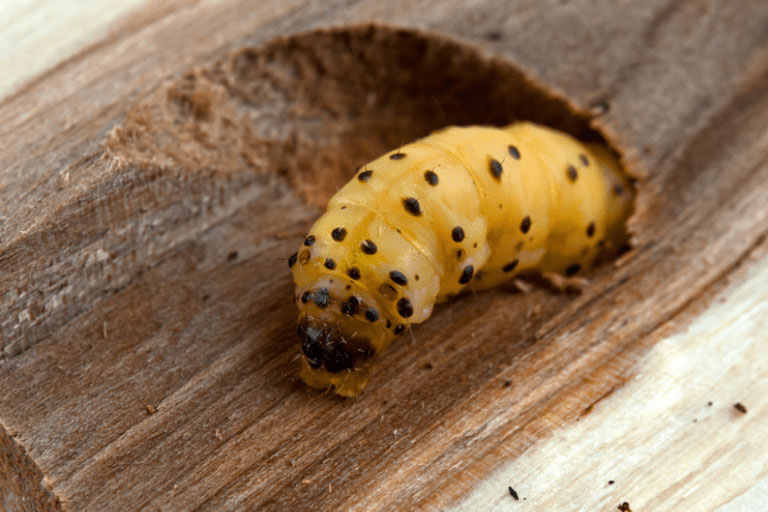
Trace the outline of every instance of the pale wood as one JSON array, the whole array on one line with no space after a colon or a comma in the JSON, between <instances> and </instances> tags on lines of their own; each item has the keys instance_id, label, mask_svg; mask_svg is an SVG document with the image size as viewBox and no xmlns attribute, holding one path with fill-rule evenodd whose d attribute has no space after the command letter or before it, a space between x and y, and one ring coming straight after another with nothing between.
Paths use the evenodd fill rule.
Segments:
<instances>
[{"instance_id":1,"label":"pale wood","mask_svg":"<svg viewBox=\"0 0 768 512\"><path fill-rule=\"evenodd\" d=\"M549 504L612 509L625 499L637 510L666 510L683 497L699 510L756 505L765 494L766 458L755 446L764 442L764 368L765 234L768 223L768 5L761 2L473 2L285 1L277 2L137 2L129 13L94 11L82 3L83 40L65 35L71 23L48 18L25 51L1 62L4 98L0 103L0 409L0 505L5 510L242 510L441 510L473 504L479 509ZM206 163L233 173L229 179L206 171L194 174L167 155L105 151L102 141L138 104L161 97L165 81L224 58L229 51L308 29L363 21L387 22L449 35L512 62L584 110L611 107L597 122L619 144L635 173L646 173L633 224L636 248L617 266L599 270L581 297L560 296L539 288L524 296L501 289L449 303L414 333L417 341L392 348L362 398L346 401L307 390L295 377L294 311L286 257L319 211L285 181L211 152ZM6 33L17 33L30 18L2 18ZM512 484L527 500L516 504L505 491ZM745 402L748 414L735 416L728 402ZM52 12L54 3L31 3L38 12ZM50 58L26 52L51 47ZM704 451L694 449L704 436L709 442ZM594 451L583 437L607 448ZM627 424L626 412L642 417Z\"/></svg>"},{"instance_id":2,"label":"pale wood","mask_svg":"<svg viewBox=\"0 0 768 512\"><path fill-rule=\"evenodd\" d=\"M489 476L453 511L510 511L509 485L517 491L527 510L610 510L605 505L629 502L633 510L760 510L765 507L768 458L762 453L768 444L768 406L764 400L768 393L768 357L768 243L761 246L758 260L734 276L727 289L706 300L709 304L693 316L688 325L656 344L636 365L634 379L597 404L576 423L565 427L553 422L552 435ZM739 401L748 408L745 415L732 407Z\"/></svg>"}]
</instances>

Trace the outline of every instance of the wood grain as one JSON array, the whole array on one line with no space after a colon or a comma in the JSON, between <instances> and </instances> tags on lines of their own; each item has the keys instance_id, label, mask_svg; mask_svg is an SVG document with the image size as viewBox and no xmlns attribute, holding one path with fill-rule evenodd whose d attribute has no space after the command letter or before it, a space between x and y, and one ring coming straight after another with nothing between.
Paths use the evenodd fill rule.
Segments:
<instances>
[{"instance_id":1,"label":"wood grain","mask_svg":"<svg viewBox=\"0 0 768 512\"><path fill-rule=\"evenodd\" d=\"M768 416L755 377L764 374L764 325L765 235L768 218L768 32L768 7L760 2L535 2L296 2L265 5L248 2L146 2L127 14L102 14L89 25L87 44L60 50L29 74L7 78L0 108L0 215L0 493L3 510L241 510L382 510L504 506L506 485L519 486L524 505L576 504L573 508L614 508L625 497L637 510L660 510L707 487L701 510L731 503L759 503L766 462L748 449L765 441L757 426ZM162 147L127 145L178 132L126 133L145 117L141 110L184 104L160 99L201 82L231 51L309 29L373 21L424 31L427 50L449 36L467 44L466 59L513 65L582 111L603 112L593 123L620 147L632 172L643 175L633 228L635 248L618 263L600 269L580 297L558 295L537 287L530 295L498 290L448 303L414 333L415 341L392 348L360 399L342 400L306 389L296 378L292 285L285 258L319 211L296 184L296 166L239 131L229 150L215 143L199 162L167 149L204 139L163 139ZM214 119L255 126L253 107L224 88ZM294 124L292 134L344 133L344 115L323 115ZM428 79L406 66L382 90L405 91ZM365 54L396 56L400 39L381 36L364 49ZM663 459L670 466L639 472L614 464L622 456L636 466ZM738 483L717 486L731 463L743 469ZM741 399L748 407L747 416L736 417L726 404ZM195 133L194 109L175 118L192 123L179 133ZM399 125L427 127L423 111ZM693 450L703 434L718 440L702 452ZM603 488L608 468L615 468L617 487ZM712 411L700 404L718 383ZM276 147L285 133L259 133ZM278 123L301 101L289 97ZM622 416L633 413L643 419L638 430ZM51 46L65 26L49 25ZM337 179L345 171L331 162L325 166ZM399 126L391 122L381 129L392 138ZM590 452L587 434L605 449ZM225 122L205 134L228 134ZM466 115L458 101L448 115ZM307 83L296 97L312 98ZM374 130L378 118L360 116ZM329 137L337 149L347 138ZM307 176L322 176L319 164Z\"/></svg>"}]
</instances>

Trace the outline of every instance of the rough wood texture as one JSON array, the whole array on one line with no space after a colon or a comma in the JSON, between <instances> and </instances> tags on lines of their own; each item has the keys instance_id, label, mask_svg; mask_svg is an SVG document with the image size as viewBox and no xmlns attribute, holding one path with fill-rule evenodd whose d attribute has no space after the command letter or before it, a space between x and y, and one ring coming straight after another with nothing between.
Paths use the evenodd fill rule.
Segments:
<instances>
[{"instance_id":1,"label":"rough wood texture","mask_svg":"<svg viewBox=\"0 0 768 512\"><path fill-rule=\"evenodd\" d=\"M124 16L108 12L90 19L88 40L61 51L32 77L6 78L0 110L0 309L0 506L4 510L260 509L297 510L486 509L512 501L506 486L519 488L523 507L614 508L625 499L637 510L665 510L693 502L698 509L759 504L768 468L756 447L765 445L765 352L765 233L768 220L768 5L761 2L508 2L286 2L276 4L144 2ZM414 333L415 341L392 348L360 399L343 400L307 389L297 379L290 274L284 260L318 212L312 191L327 195L357 158L442 123L441 110L449 121L483 122L486 114L552 115L549 121L580 133L584 120L555 100L540 112L521 111L498 94L528 83L508 63L586 112L601 113L594 124L622 149L633 173L645 175L634 219L635 251L595 273L583 295L572 297L537 288L527 295L501 289L448 303ZM355 47L355 56L324 62L322 36L297 59L288 39L267 64L256 59L228 76L227 67L250 52L228 53L313 27L379 21L436 33L423 36L384 31ZM375 108L344 103L340 69L377 72ZM459 64L475 63L460 77L457 63L413 68L414 43L428 55L442 55L446 35L475 49L457 49ZM52 47L66 27L50 21L36 37ZM445 89L460 84L475 95L453 103ZM744 401L748 414L734 414L730 402ZM505 86L494 82L501 76L518 77ZM307 157L324 146L319 162ZM363 144L380 131L378 145ZM694 454L697 440L709 447Z\"/></svg>"}]
</instances>

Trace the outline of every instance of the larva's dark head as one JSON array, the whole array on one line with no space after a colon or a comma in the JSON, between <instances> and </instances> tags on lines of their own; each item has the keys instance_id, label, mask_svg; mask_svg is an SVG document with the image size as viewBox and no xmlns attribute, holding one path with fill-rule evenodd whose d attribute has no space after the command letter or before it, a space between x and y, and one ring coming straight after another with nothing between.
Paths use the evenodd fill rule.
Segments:
<instances>
[{"instance_id":1,"label":"larva's dark head","mask_svg":"<svg viewBox=\"0 0 768 512\"><path fill-rule=\"evenodd\" d=\"M344 332L337 323L302 315L297 331L301 345L302 359L302 370L301 375L304 381L316 388L326 388L331 385L335 387L337 393L346 396L357 396L367 381L369 363L375 354L370 338L359 335L355 332Z\"/></svg>"},{"instance_id":2,"label":"larva's dark head","mask_svg":"<svg viewBox=\"0 0 768 512\"><path fill-rule=\"evenodd\" d=\"M334 373L354 369L356 362L369 360L375 354L367 337L347 336L337 327L329 325L321 320L304 317L300 322L297 330L301 343L301 350L309 365L316 369L323 367L329 372Z\"/></svg>"}]
</instances>

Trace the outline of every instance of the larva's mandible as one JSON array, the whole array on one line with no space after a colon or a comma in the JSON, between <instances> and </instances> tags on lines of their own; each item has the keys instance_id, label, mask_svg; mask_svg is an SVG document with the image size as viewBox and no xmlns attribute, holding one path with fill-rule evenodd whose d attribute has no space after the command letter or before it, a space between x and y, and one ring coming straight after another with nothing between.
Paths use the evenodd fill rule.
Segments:
<instances>
[{"instance_id":1,"label":"larva's mandible","mask_svg":"<svg viewBox=\"0 0 768 512\"><path fill-rule=\"evenodd\" d=\"M585 144L561 132L524 121L504 127L450 127L387 154L360 168L355 177L331 198L326 213L316 221L299 250L289 260L296 286L304 381L315 388L333 385L339 395L356 396L365 384L370 364L396 336L429 317L434 305L463 291L471 282L474 290L492 287L522 272L533 270L573 275L593 264L600 254L623 243L625 221L631 210L633 193L629 181L612 153L601 145Z\"/></svg>"}]
</instances>

